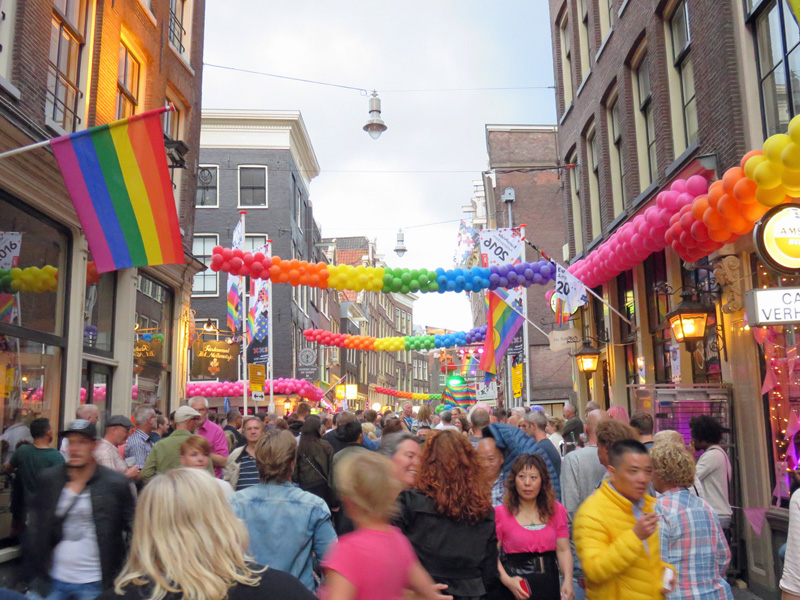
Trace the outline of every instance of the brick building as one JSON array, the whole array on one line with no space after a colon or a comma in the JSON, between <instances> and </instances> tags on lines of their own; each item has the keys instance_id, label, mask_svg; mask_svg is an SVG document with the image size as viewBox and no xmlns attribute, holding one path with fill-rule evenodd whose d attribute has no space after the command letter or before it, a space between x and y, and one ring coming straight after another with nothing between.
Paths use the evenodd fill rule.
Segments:
<instances>
[{"instance_id":1,"label":"brick building","mask_svg":"<svg viewBox=\"0 0 800 600\"><path fill-rule=\"evenodd\" d=\"M695 0L551 0L549 4L559 125L558 157L562 165L575 165L563 182L561 199L566 215L568 244L563 257L572 261L589 255L618 228L654 204L657 194L677 180L699 173L713 182L772 133L782 132L798 110L791 78L791 55L798 43L798 30L786 3L770 0L703 2ZM776 597L778 560L773 552L786 538L787 466L779 442L786 403L760 391L766 374L763 350L748 331L741 299L749 288L783 284L759 264L749 234L695 264L683 263L670 246L599 286L594 290L634 324L629 326L596 300L581 310L581 326L600 351L599 369L587 379L575 373L575 388L581 405L591 398L602 403L654 411L658 427L688 428L688 413L677 408L690 393L696 410L711 411L733 430L724 441L733 462L732 504L747 508L768 507L763 534L755 536L740 511L734 510L736 569L763 597ZM678 304L680 290L720 285L708 303L710 329L704 342L691 352L671 337L666 314ZM800 398L792 397L789 406L795 411ZM671 413L674 421L660 423Z\"/></svg>"},{"instance_id":2,"label":"brick building","mask_svg":"<svg viewBox=\"0 0 800 600\"><path fill-rule=\"evenodd\" d=\"M231 246L233 231L239 220L241 210L247 210L244 249L251 252L272 239L272 254L283 258L319 262L327 261L326 246L322 241L309 196L309 185L320 170L300 113L291 111L205 110L202 115L200 169L196 199L196 223L193 241L194 254L208 265L214 245ZM272 285L273 366L275 378L298 378L297 352L308 345L302 333L304 329L339 326L338 296L335 290L322 290L304 286ZM210 319L223 336L232 335L227 326L226 275L208 270L195 276L192 301L197 321L203 323ZM337 375L336 359L324 352L317 353L322 376Z\"/></svg>"},{"instance_id":3,"label":"brick building","mask_svg":"<svg viewBox=\"0 0 800 600\"><path fill-rule=\"evenodd\" d=\"M3 3L0 24L0 152L13 149L155 109L172 102L178 110L163 117L163 129L179 218L183 233L186 264L121 270L100 275L91 272L92 256L51 149L41 148L0 160L0 232L3 239L4 270L16 262L21 268L50 266L58 270L56 290L0 294L0 369L4 385L0 387L0 425L4 429L22 413L23 423L37 416L47 417L58 432L83 402L98 404L102 425L109 414L130 414L139 403L149 403L163 412L175 409L184 395L187 370L185 347L191 330L190 301L192 275L203 267L190 255L198 149L205 4L204 0L150 0L119 2L104 0L23 0ZM0 539L7 536L10 516L5 509L0 510ZM0 478L0 506L7 507L8 481Z\"/></svg>"},{"instance_id":4,"label":"brick building","mask_svg":"<svg viewBox=\"0 0 800 600\"><path fill-rule=\"evenodd\" d=\"M526 225L526 236L551 257L559 259L565 242L563 212L554 209L560 199L561 171L558 165L557 144L557 128L553 126L529 125L486 125L486 138L489 166L483 177L483 193L477 193L471 204L471 212L478 217L476 228L497 228ZM560 415L560 407L571 398L572 390L572 372L568 353L564 351L553 353L549 347L549 339L526 323L520 331L527 329L528 359L526 382L522 398L509 399L507 366L506 361L500 368L498 392L505 406L535 403L549 405L548 410ZM555 327L554 315L544 295L546 290L541 286L531 286L527 291L528 318L547 332ZM485 323L485 305L482 295L472 295L473 318L476 326ZM515 200L511 203L511 221L509 224L508 204L501 198L508 187L513 188ZM539 259L533 250L526 246L524 260L531 261Z\"/></svg>"}]
</instances>

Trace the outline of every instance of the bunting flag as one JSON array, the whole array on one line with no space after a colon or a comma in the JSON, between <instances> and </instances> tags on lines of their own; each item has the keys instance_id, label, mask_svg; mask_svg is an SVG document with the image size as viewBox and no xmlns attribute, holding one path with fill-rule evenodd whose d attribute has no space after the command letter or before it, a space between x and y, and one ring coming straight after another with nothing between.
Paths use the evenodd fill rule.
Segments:
<instances>
[{"instance_id":1,"label":"bunting flag","mask_svg":"<svg viewBox=\"0 0 800 600\"><path fill-rule=\"evenodd\" d=\"M229 329L234 332L238 329L241 319L241 313L239 305L240 301L239 288L239 277L234 275L228 274L227 283L227 325Z\"/></svg>"},{"instance_id":2,"label":"bunting flag","mask_svg":"<svg viewBox=\"0 0 800 600\"><path fill-rule=\"evenodd\" d=\"M53 139L50 143L87 240L99 273L132 267L185 263L179 223L167 161L160 115L172 108L165 107L128 118Z\"/></svg>"},{"instance_id":3,"label":"bunting flag","mask_svg":"<svg viewBox=\"0 0 800 600\"><path fill-rule=\"evenodd\" d=\"M442 395L442 402L467 409L476 403L476 394L474 389L467 384L456 383L452 385L448 385Z\"/></svg>"},{"instance_id":4,"label":"bunting flag","mask_svg":"<svg viewBox=\"0 0 800 600\"><path fill-rule=\"evenodd\" d=\"M499 288L493 291L487 291L486 296L487 306L487 320L488 326L486 338L484 344L484 351L480 363L480 369L488 373L497 374L499 365L512 340L523 324L524 318L507 303L508 295L506 291ZM493 335L487 335L491 331Z\"/></svg>"}]
</instances>

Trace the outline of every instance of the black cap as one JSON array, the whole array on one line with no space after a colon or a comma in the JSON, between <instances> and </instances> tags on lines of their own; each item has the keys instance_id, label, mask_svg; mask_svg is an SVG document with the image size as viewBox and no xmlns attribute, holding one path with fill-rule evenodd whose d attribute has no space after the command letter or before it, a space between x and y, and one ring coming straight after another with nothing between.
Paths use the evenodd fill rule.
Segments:
<instances>
[{"instance_id":1,"label":"black cap","mask_svg":"<svg viewBox=\"0 0 800 600\"><path fill-rule=\"evenodd\" d=\"M133 427L133 423L128 418L123 415L112 415L106 422L105 426L107 428L115 426L119 426L124 427L129 430Z\"/></svg>"},{"instance_id":2,"label":"black cap","mask_svg":"<svg viewBox=\"0 0 800 600\"><path fill-rule=\"evenodd\" d=\"M89 421L84 419L75 419L69 423L66 429L62 433L62 435L79 434L93 440L97 440L97 431L95 425Z\"/></svg>"}]
</instances>

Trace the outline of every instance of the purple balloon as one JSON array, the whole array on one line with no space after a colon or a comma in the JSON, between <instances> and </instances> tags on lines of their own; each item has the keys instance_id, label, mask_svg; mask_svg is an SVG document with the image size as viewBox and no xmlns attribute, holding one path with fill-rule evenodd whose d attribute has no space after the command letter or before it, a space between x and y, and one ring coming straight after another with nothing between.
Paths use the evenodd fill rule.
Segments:
<instances>
[{"instance_id":1,"label":"purple balloon","mask_svg":"<svg viewBox=\"0 0 800 600\"><path fill-rule=\"evenodd\" d=\"M518 278L517 275L516 271L512 270L510 270L508 274L507 278L510 284L514 284L516 283Z\"/></svg>"},{"instance_id":2,"label":"purple balloon","mask_svg":"<svg viewBox=\"0 0 800 600\"><path fill-rule=\"evenodd\" d=\"M517 275L521 275L526 271L524 270L528 267L527 263L520 263L514 266L514 271L515 271Z\"/></svg>"},{"instance_id":3,"label":"purple balloon","mask_svg":"<svg viewBox=\"0 0 800 600\"><path fill-rule=\"evenodd\" d=\"M500 265L498 268L498 274L502 277L500 278L505 278L508 274L509 270L507 265Z\"/></svg>"},{"instance_id":4,"label":"purple balloon","mask_svg":"<svg viewBox=\"0 0 800 600\"><path fill-rule=\"evenodd\" d=\"M490 285L495 285L495 289L496 288L496 284L498 284L500 280L500 276L496 273L492 273L489 277Z\"/></svg>"},{"instance_id":5,"label":"purple balloon","mask_svg":"<svg viewBox=\"0 0 800 600\"><path fill-rule=\"evenodd\" d=\"M509 285L509 280L505 277L501 276L499 282L499 287L506 289Z\"/></svg>"},{"instance_id":6,"label":"purple balloon","mask_svg":"<svg viewBox=\"0 0 800 600\"><path fill-rule=\"evenodd\" d=\"M533 278L532 282L536 284L541 284L546 282L545 278L539 273L535 273L533 277Z\"/></svg>"},{"instance_id":7,"label":"purple balloon","mask_svg":"<svg viewBox=\"0 0 800 600\"><path fill-rule=\"evenodd\" d=\"M524 276L526 280L531 281L534 275L534 272L532 268L528 268L524 271L523 276Z\"/></svg>"}]
</instances>

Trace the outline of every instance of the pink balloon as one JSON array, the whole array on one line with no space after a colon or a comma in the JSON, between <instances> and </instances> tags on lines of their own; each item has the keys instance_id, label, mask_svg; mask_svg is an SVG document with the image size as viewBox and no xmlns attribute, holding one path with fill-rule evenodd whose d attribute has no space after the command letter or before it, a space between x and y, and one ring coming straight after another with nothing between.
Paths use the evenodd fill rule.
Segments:
<instances>
[{"instance_id":1,"label":"pink balloon","mask_svg":"<svg viewBox=\"0 0 800 600\"><path fill-rule=\"evenodd\" d=\"M686 180L679 179L674 181L670 187L671 190L681 193L685 192L687 184Z\"/></svg>"},{"instance_id":2,"label":"pink balloon","mask_svg":"<svg viewBox=\"0 0 800 600\"><path fill-rule=\"evenodd\" d=\"M671 191L665 192L664 207L670 214L675 213L679 208L677 202L680 195L678 192Z\"/></svg>"},{"instance_id":3,"label":"pink balloon","mask_svg":"<svg viewBox=\"0 0 800 600\"><path fill-rule=\"evenodd\" d=\"M644 217L647 222L651 227L655 227L661 223L660 218L660 210L654 206L650 206L644 213Z\"/></svg>"},{"instance_id":4,"label":"pink balloon","mask_svg":"<svg viewBox=\"0 0 800 600\"><path fill-rule=\"evenodd\" d=\"M630 243L631 247L636 254L643 248L644 240L641 234L635 232L631 237Z\"/></svg>"},{"instance_id":5,"label":"pink balloon","mask_svg":"<svg viewBox=\"0 0 800 600\"><path fill-rule=\"evenodd\" d=\"M673 213L667 209L665 207L659 211L659 218L661 222L664 226L669 226L671 217Z\"/></svg>"},{"instance_id":6,"label":"pink balloon","mask_svg":"<svg viewBox=\"0 0 800 600\"><path fill-rule=\"evenodd\" d=\"M681 193L677 199L677 203L678 209L680 209L687 205L691 205L694 200L694 195L687 193Z\"/></svg>"},{"instance_id":7,"label":"pink balloon","mask_svg":"<svg viewBox=\"0 0 800 600\"><path fill-rule=\"evenodd\" d=\"M695 197L706 193L708 189L708 182L702 175L694 175L688 179L686 183L686 192L694 196Z\"/></svg>"}]
</instances>

